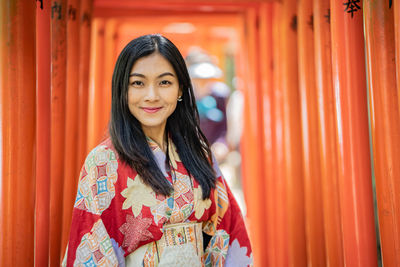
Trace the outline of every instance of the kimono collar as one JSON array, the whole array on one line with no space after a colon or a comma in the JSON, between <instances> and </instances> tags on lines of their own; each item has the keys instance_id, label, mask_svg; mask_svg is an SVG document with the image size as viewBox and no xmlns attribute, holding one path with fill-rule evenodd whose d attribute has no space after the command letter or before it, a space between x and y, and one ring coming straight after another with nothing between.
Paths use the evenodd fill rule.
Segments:
<instances>
[{"instance_id":1,"label":"kimono collar","mask_svg":"<svg viewBox=\"0 0 400 267\"><path fill-rule=\"evenodd\" d=\"M168 176L166 168L166 154L159 146L154 140L147 136L146 135L146 139L148 143L148 144L152 151L158 165L160 169L165 176ZM177 170L177 162L181 162L175 146L169 135L168 138L168 147L167 151L169 152L169 158L173 168Z\"/></svg>"},{"instance_id":2,"label":"kimono collar","mask_svg":"<svg viewBox=\"0 0 400 267\"><path fill-rule=\"evenodd\" d=\"M154 154L155 150L159 150L163 152L161 148L159 146L154 140L147 136L146 135L146 139L150 148L151 148ZM170 142L170 140L167 141Z\"/></svg>"}]
</instances>

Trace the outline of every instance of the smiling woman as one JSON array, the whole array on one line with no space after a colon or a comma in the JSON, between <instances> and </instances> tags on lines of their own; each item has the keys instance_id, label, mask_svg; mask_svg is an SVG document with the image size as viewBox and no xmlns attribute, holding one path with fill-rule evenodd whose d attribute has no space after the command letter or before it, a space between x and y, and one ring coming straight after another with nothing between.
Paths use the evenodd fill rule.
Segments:
<instances>
[{"instance_id":1,"label":"smiling woman","mask_svg":"<svg viewBox=\"0 0 400 267\"><path fill-rule=\"evenodd\" d=\"M252 266L252 252L240 210L215 161L206 138L200 129L197 109L192 86L186 66L178 49L167 39L159 35L146 35L133 40L122 50L115 67L112 84L112 102L110 128L110 137L91 151L82 169L74 209L68 248L64 263L69 266Z\"/></svg>"},{"instance_id":2,"label":"smiling woman","mask_svg":"<svg viewBox=\"0 0 400 267\"><path fill-rule=\"evenodd\" d=\"M132 69L129 80L128 101L129 109L133 116L139 121L146 136L152 138L163 150L164 146L163 140L167 119L174 111L176 107L178 98L182 95L179 85L179 81L171 64L159 53L154 53L136 61Z\"/></svg>"}]
</instances>

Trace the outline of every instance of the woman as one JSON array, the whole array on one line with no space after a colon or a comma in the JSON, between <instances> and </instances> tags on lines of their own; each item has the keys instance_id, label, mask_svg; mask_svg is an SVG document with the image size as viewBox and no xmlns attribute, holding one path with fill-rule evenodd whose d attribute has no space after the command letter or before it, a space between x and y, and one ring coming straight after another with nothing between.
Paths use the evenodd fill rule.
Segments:
<instances>
[{"instance_id":1,"label":"woman","mask_svg":"<svg viewBox=\"0 0 400 267\"><path fill-rule=\"evenodd\" d=\"M199 127L199 120L191 83L185 63L177 48L167 39L159 35L146 35L133 40L123 49L116 63L112 81L112 104L110 126L110 137L90 152L82 169L74 208L67 257L67 266L212 266L245 266L252 265L251 247L239 209L211 154L208 142Z\"/></svg>"}]
</instances>

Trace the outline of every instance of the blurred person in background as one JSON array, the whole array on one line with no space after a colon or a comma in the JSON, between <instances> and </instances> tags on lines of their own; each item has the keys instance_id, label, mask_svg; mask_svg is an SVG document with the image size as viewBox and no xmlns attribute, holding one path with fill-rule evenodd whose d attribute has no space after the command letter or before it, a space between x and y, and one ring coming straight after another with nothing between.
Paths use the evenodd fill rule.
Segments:
<instances>
[{"instance_id":1,"label":"blurred person in background","mask_svg":"<svg viewBox=\"0 0 400 267\"><path fill-rule=\"evenodd\" d=\"M235 196L243 213L246 213L246 209L244 199L241 182L241 156L239 150L240 142L242 131L242 121L243 99L242 93L238 90L234 90L231 95L231 90L227 84L221 81L224 72L218 67L214 58L201 48L197 47L192 47L185 59L192 82L196 99L197 106L200 118L200 126L203 132L209 141L213 152L220 165L221 170L230 185ZM232 83L236 85L235 78Z\"/></svg>"},{"instance_id":2,"label":"blurred person in background","mask_svg":"<svg viewBox=\"0 0 400 267\"><path fill-rule=\"evenodd\" d=\"M200 118L200 127L210 143L212 151L213 151L218 162L224 161L229 151L229 150L226 138L227 130L227 121L226 106L230 93L230 88L224 83L219 80L223 75L222 71L214 62L213 58L200 48L194 47L190 49L190 50L186 58L186 62L188 66L188 70L193 84L197 106Z\"/></svg>"}]
</instances>

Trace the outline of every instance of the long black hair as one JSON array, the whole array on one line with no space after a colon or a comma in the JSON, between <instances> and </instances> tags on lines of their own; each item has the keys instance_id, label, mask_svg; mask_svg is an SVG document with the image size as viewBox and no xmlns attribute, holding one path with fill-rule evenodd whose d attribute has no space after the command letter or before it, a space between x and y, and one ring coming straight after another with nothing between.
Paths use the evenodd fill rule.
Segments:
<instances>
[{"instance_id":1,"label":"long black hair","mask_svg":"<svg viewBox=\"0 0 400 267\"><path fill-rule=\"evenodd\" d=\"M170 136L177 149L178 154L183 164L187 170L201 186L204 199L209 197L211 189L215 187L216 176L212 166L212 156L209 144L205 136L200 129L198 112L191 82L184 59L175 45L168 39L158 34L152 34L139 37L131 41L121 52L116 63L112 79L112 98L111 117L109 129L112 142L121 159L133 168L141 177L144 183L148 185L157 193L167 196L174 190L159 168L142 130L140 122L132 115L128 107L127 98L130 71L137 60L154 53L158 53L168 60L173 67L178 77L183 101L178 103L175 110L167 120L166 129L166 134Z\"/></svg>"}]
</instances>

